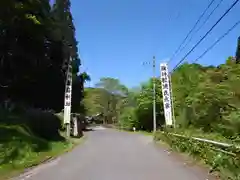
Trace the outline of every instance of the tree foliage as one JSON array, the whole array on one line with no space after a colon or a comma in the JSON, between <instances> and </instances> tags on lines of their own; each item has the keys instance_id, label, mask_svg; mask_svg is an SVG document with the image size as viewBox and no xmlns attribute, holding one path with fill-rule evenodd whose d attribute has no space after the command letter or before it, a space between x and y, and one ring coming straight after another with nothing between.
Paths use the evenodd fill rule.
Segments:
<instances>
[{"instance_id":1,"label":"tree foliage","mask_svg":"<svg viewBox=\"0 0 240 180\"><path fill-rule=\"evenodd\" d=\"M89 115L94 115L98 113L102 113L103 115L103 122L106 123L116 123L121 111L122 111L123 105L124 107L126 103L125 100L128 93L128 89L123 85L121 83L118 79L111 78L105 77L107 78L101 78L99 82L95 85L95 88L90 88L86 89L84 101L84 104L86 108L88 116Z\"/></svg>"},{"instance_id":2,"label":"tree foliage","mask_svg":"<svg viewBox=\"0 0 240 180\"><path fill-rule=\"evenodd\" d=\"M152 118L153 118L152 111L153 113L153 98L152 83L152 79L145 83L141 85L141 87L137 89L128 89L125 85L121 84L119 80L112 78L101 78L98 84L97 83L95 88L90 88L86 90L86 94L84 102L87 109L89 115L93 115L99 113L103 113L104 117L103 122L106 123L114 123L122 128L130 130L134 127L138 129L147 130L149 131L152 130L153 124ZM163 107L162 103L161 90L161 83L159 79L155 79L156 83L156 96L157 122L159 125L163 124L164 119L163 116Z\"/></svg>"},{"instance_id":3,"label":"tree foliage","mask_svg":"<svg viewBox=\"0 0 240 180\"><path fill-rule=\"evenodd\" d=\"M222 64L216 67L212 66L203 66L199 64L190 64L186 63L182 65L172 73L173 102L177 128L184 129L196 129L200 130L204 133L211 133L213 132L232 140L238 140L240 132L240 96L239 92L240 82L240 66L233 57L229 57L224 65ZM138 92L134 92L134 102L131 107L136 108L130 112L136 112L132 119L135 119L136 124L131 123L134 121L129 120L130 124L138 129L147 130L152 130L153 114L152 95L152 81L150 78L149 82L142 84L140 89ZM156 85L156 100L157 122L158 129L164 124L161 86L161 82L157 78ZM129 113L129 110L126 110L122 113Z\"/></svg>"},{"instance_id":4,"label":"tree foliage","mask_svg":"<svg viewBox=\"0 0 240 180\"><path fill-rule=\"evenodd\" d=\"M238 139L240 132L240 96L239 92L240 82L240 66L233 57L229 57L224 64L222 64L216 67L212 66L203 66L199 64L191 64L185 63L175 70L172 74L172 84L174 108L177 128L184 129L199 129L204 133L216 133L229 139ZM140 130L153 130L153 102L152 79L145 83L141 84L137 91L131 90L120 84L118 80L109 78L103 78L98 85L99 89L94 89L95 92L98 91L95 95L90 97L94 99L94 103L98 105L99 111L106 113L113 118L113 116L122 128L131 129L133 126ZM160 77L156 81L156 103L157 125L159 129L164 123L164 118ZM113 121L107 121L110 123Z\"/></svg>"},{"instance_id":5,"label":"tree foliage","mask_svg":"<svg viewBox=\"0 0 240 180\"><path fill-rule=\"evenodd\" d=\"M73 106L79 105L82 95L80 95L83 88L82 83L82 78L77 75L80 62L78 55L77 42L75 38L75 29L72 16L70 10L70 1L57 0L51 7L48 0L20 1L11 0L0 2L0 53L0 103L7 100L27 106L44 109L53 109L58 111L63 108L66 73L66 68L65 64L69 61L70 57L73 59L73 80L74 78L73 99L79 103L73 103Z\"/></svg>"},{"instance_id":6,"label":"tree foliage","mask_svg":"<svg viewBox=\"0 0 240 180\"><path fill-rule=\"evenodd\" d=\"M138 129L150 131L153 129L153 79L151 79L147 82L142 84L140 92L139 92L135 95L136 97L136 107L135 105L136 111L136 115L139 123L135 125L134 126ZM155 79L156 87L156 114L157 124L160 126L163 122L164 121L163 114L162 92L160 79Z\"/></svg>"},{"instance_id":7,"label":"tree foliage","mask_svg":"<svg viewBox=\"0 0 240 180\"><path fill-rule=\"evenodd\" d=\"M199 128L206 132L216 132L230 138L236 137L240 132L239 110L240 106L239 92L240 82L240 67L232 57L227 59L225 64L220 65L217 67L205 67L195 64L185 64L175 71L172 78L174 96L175 114L179 127L188 127Z\"/></svg>"},{"instance_id":8,"label":"tree foliage","mask_svg":"<svg viewBox=\"0 0 240 180\"><path fill-rule=\"evenodd\" d=\"M70 0L56 0L51 6L48 0L13 0L5 1L0 1L0 96L0 124L9 124L24 125L30 129L38 136L48 139L52 136L50 132L55 132L58 134L61 126L60 121L53 114L59 112L64 108L64 98L67 70L67 65L72 59L72 112L79 112L84 113L84 108L82 102L83 96L84 82L90 80L89 75L85 72L79 73L80 60L78 54L78 43L75 37L75 28L73 22L73 18L70 9L71 5ZM16 121L11 119L11 114L22 117ZM29 113L32 118L28 118Z\"/></svg>"}]
</instances>

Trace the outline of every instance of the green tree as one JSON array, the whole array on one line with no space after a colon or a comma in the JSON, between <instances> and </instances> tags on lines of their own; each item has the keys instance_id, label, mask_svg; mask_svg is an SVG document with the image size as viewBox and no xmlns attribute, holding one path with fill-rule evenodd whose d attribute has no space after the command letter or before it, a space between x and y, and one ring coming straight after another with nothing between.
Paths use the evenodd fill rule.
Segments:
<instances>
[{"instance_id":1,"label":"green tree","mask_svg":"<svg viewBox=\"0 0 240 180\"><path fill-rule=\"evenodd\" d=\"M147 82L142 84L137 90L135 89L131 89L128 91L128 95L126 97L126 103L119 118L119 123L121 127L129 130L135 127L139 130L143 130L152 131L153 127L153 80L151 79ZM162 95L161 84L161 83L159 79L155 79L156 85L156 109L157 121L158 127L159 127L164 124Z\"/></svg>"},{"instance_id":2,"label":"green tree","mask_svg":"<svg viewBox=\"0 0 240 180\"><path fill-rule=\"evenodd\" d=\"M103 115L103 122L106 123L117 123L118 119L123 107L126 103L126 97L128 93L128 89L123 85L122 85L118 79L110 78L101 78L99 82L96 84L95 88L90 88L86 89L85 93L84 104L88 115L94 115L98 113L102 113Z\"/></svg>"},{"instance_id":3,"label":"green tree","mask_svg":"<svg viewBox=\"0 0 240 180\"><path fill-rule=\"evenodd\" d=\"M72 16L70 9L71 5L69 0L56 0L52 7L48 0L36 1L21 1L11 0L9 1L0 1L0 8L1 12L0 19L0 69L0 102L10 101L16 104L20 104L24 106L45 109L51 109L55 111L59 111L63 108L66 74L67 69L65 65L72 58L73 87L72 94L72 104L73 112L78 111L81 105L80 101L82 100L85 77L79 75L80 60L78 54L77 42L75 38L75 29Z\"/></svg>"},{"instance_id":4,"label":"green tree","mask_svg":"<svg viewBox=\"0 0 240 180\"><path fill-rule=\"evenodd\" d=\"M137 127L137 129L141 125L136 116L136 109L133 107L127 107L127 108L125 107L123 111L124 112L120 114L119 119L119 127L123 129L130 130L134 129L133 128L133 127Z\"/></svg>"},{"instance_id":5,"label":"green tree","mask_svg":"<svg viewBox=\"0 0 240 180\"><path fill-rule=\"evenodd\" d=\"M172 78L175 110L176 119L179 126L185 128L195 128L200 129L205 132L213 132L218 133L226 137L231 138L236 137L239 132L239 110L240 104L239 93L238 89L240 85L239 77L240 67L238 63L236 64L235 58L229 57L225 64L220 65L217 67L204 67L200 65L192 64L184 64L175 71Z\"/></svg>"},{"instance_id":6,"label":"green tree","mask_svg":"<svg viewBox=\"0 0 240 180\"><path fill-rule=\"evenodd\" d=\"M0 69L0 97L2 102L8 99L15 102L20 102L33 107L60 109L63 107L62 99L64 91L64 78L61 67L63 62L63 56L62 41L57 39L53 35L53 31L57 28L54 21L51 17L51 8L47 0L39 1L17 1L11 0L9 1L1 1L1 18L0 51L1 60Z\"/></svg>"},{"instance_id":7,"label":"green tree","mask_svg":"<svg viewBox=\"0 0 240 180\"><path fill-rule=\"evenodd\" d=\"M97 88L100 88L104 90L101 96L104 102L105 101L107 102L105 103L100 103L105 105L103 107L104 111L103 113L104 115L104 122L107 123L116 123L118 119L119 113L117 112L122 111L118 108L121 108L123 103L121 102L128 92L128 90L125 86L121 84L119 80L117 79L107 77L105 78L101 78L99 82L96 85Z\"/></svg>"}]
</instances>

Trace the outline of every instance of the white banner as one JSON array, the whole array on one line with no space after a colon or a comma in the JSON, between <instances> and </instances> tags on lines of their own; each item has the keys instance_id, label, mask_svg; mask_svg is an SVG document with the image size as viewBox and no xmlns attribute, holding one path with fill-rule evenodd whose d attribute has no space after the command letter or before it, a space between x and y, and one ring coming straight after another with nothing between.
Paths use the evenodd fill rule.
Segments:
<instances>
[{"instance_id":1,"label":"white banner","mask_svg":"<svg viewBox=\"0 0 240 180\"><path fill-rule=\"evenodd\" d=\"M172 111L171 98L170 87L169 82L169 78L168 67L167 63L161 63L160 66L161 77L162 89L163 103L164 109L165 121L166 125L173 125Z\"/></svg>"},{"instance_id":2,"label":"white banner","mask_svg":"<svg viewBox=\"0 0 240 180\"><path fill-rule=\"evenodd\" d=\"M70 106L65 106L64 109L64 124L70 124L71 108Z\"/></svg>"},{"instance_id":3,"label":"white banner","mask_svg":"<svg viewBox=\"0 0 240 180\"><path fill-rule=\"evenodd\" d=\"M65 89L64 107L64 124L68 124L70 123L71 109L71 104L72 88L72 69L71 60L70 60L68 69L67 74Z\"/></svg>"}]
</instances>

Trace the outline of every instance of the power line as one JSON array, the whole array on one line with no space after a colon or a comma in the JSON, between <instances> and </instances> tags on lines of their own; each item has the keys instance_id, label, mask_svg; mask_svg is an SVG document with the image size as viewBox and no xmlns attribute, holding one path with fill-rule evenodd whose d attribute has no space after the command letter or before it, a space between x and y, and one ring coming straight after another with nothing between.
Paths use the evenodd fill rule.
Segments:
<instances>
[{"instance_id":1,"label":"power line","mask_svg":"<svg viewBox=\"0 0 240 180\"><path fill-rule=\"evenodd\" d=\"M168 62L168 64L171 60L172 62L172 60L176 55L182 46L185 42L196 27L203 17L207 11L211 6L213 4L215 0L211 0L211 1L208 5L206 9L204 11L200 16L192 28L188 33L187 35L177 49L172 56Z\"/></svg>"},{"instance_id":2,"label":"power line","mask_svg":"<svg viewBox=\"0 0 240 180\"><path fill-rule=\"evenodd\" d=\"M195 48L202 42L219 23L230 11L239 1L240 0L236 0L226 11L217 21L206 33L194 46L185 56L181 59L173 69L172 71L174 71L185 59L190 53L192 53Z\"/></svg>"},{"instance_id":3,"label":"power line","mask_svg":"<svg viewBox=\"0 0 240 180\"><path fill-rule=\"evenodd\" d=\"M207 17L200 27L195 31L185 45L186 46L184 46L180 49L179 53L181 53L192 40L195 34L198 33L207 22L213 14L219 7L224 0L220 0L217 5L211 12Z\"/></svg>"},{"instance_id":4,"label":"power line","mask_svg":"<svg viewBox=\"0 0 240 180\"><path fill-rule=\"evenodd\" d=\"M240 20L238 21L229 29L228 30L227 32L226 32L220 37L210 46L192 63L195 63L204 56L214 47L225 37L233 30L240 24Z\"/></svg>"}]
</instances>

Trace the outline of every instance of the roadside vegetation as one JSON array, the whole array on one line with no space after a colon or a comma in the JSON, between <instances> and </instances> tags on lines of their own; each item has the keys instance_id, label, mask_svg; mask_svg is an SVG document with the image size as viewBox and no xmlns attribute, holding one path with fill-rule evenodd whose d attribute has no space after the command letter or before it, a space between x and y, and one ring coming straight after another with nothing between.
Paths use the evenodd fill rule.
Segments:
<instances>
[{"instance_id":1,"label":"roadside vegetation","mask_svg":"<svg viewBox=\"0 0 240 180\"><path fill-rule=\"evenodd\" d=\"M78 54L77 42L75 38L75 28L73 22L73 18L70 9L70 1L56 0L53 5L47 0L29 0L23 1L10 0L6 1L0 1L0 105L0 178L4 179L26 168L39 163L50 157L58 155L70 149L78 141L64 138L62 131L62 118L55 114L61 112L64 106L64 97L66 73L67 68L65 65L72 57L73 88L72 93L72 112L79 112L84 113L84 108L81 104L83 97L84 81L90 79L86 72L79 73L80 60Z\"/></svg>"},{"instance_id":2,"label":"roadside vegetation","mask_svg":"<svg viewBox=\"0 0 240 180\"><path fill-rule=\"evenodd\" d=\"M8 177L14 176L23 171L27 168L37 165L42 162L55 157L67 151L71 150L72 147L80 142L80 139L67 139L63 136L63 132L59 132L60 124L60 120L54 115L48 112L44 113L40 112L42 114L36 114L26 117L30 115L28 114L22 115L16 114L14 118L14 113L10 113L7 119L8 121L11 120L16 121L6 124L1 123L0 128L0 179L5 179ZM28 122L44 122L44 119L46 124L41 126L37 123L33 125ZM45 126L50 123L51 127ZM4 117L7 117L6 112ZM23 122L20 125L19 122Z\"/></svg>"}]
</instances>

